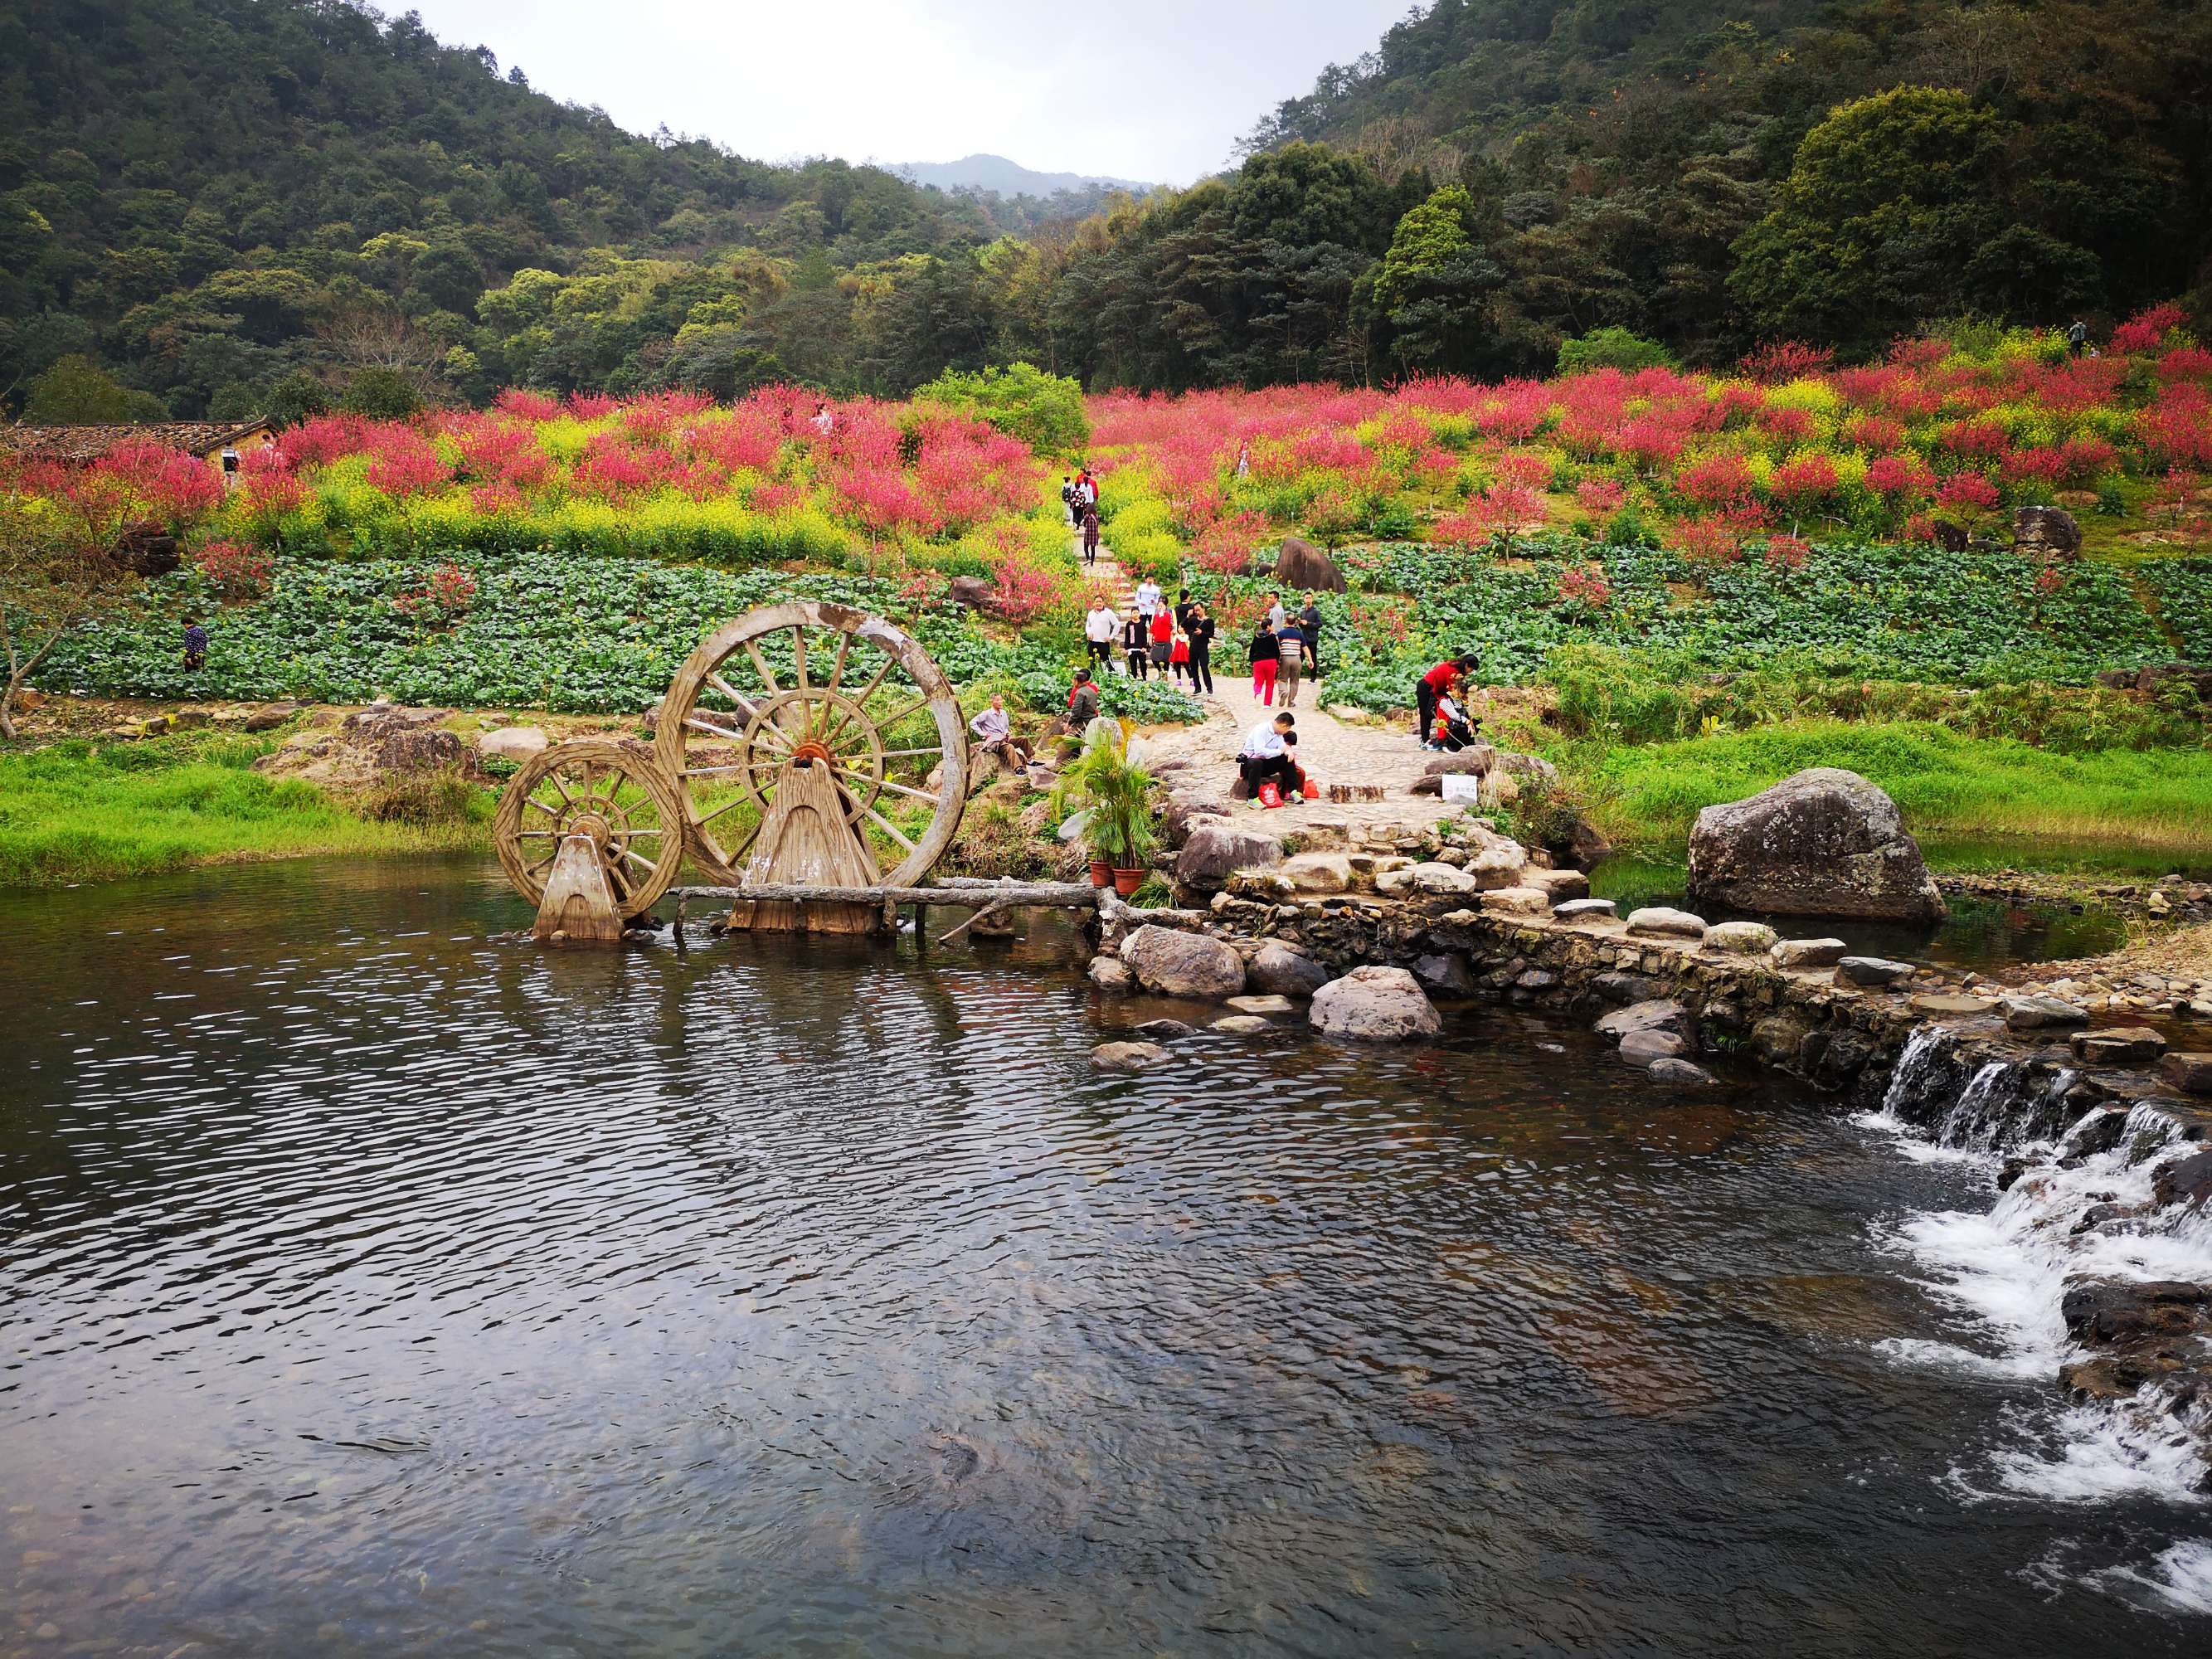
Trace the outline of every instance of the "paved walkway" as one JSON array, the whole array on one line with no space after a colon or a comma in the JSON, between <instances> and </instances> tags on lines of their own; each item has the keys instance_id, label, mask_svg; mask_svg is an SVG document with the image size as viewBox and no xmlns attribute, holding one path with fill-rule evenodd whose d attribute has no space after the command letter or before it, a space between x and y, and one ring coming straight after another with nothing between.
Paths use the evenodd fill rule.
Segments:
<instances>
[{"instance_id":1,"label":"paved walkway","mask_svg":"<svg viewBox=\"0 0 2212 1659\"><path fill-rule=\"evenodd\" d=\"M1401 824L1418 829L1466 809L1457 802L1447 807L1439 797L1412 795L1410 787L1433 756L1416 741L1408 719L1385 726L1343 722L1325 712L1326 682L1305 678L1299 683L1295 707L1300 763L1324 792L1322 799L1262 814L1237 805L1237 811L1273 829L1295 829L1302 817L1340 823L1354 831ZM1146 734L1147 748L1159 760L1185 763L1170 788L1175 795L1224 798L1237 776L1236 760L1249 729L1281 708L1280 690L1273 708L1254 698L1249 674L1216 670L1207 719L1193 726L1158 727ZM1104 591L1118 617L1125 618L1134 608L1134 585L1103 541L1096 564L1083 570L1090 586ZM1330 784L1377 787L1384 792L1381 799L1345 803L1326 799Z\"/></svg>"}]
</instances>

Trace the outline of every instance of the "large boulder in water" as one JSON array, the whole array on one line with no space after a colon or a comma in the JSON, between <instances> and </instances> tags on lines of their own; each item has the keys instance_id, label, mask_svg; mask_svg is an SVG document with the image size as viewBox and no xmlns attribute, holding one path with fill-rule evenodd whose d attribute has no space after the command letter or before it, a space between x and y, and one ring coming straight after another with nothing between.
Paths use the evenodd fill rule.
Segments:
<instances>
[{"instance_id":1,"label":"large boulder in water","mask_svg":"<svg viewBox=\"0 0 2212 1659\"><path fill-rule=\"evenodd\" d=\"M1120 955L1144 988L1158 994L1217 1000L1243 993L1246 985L1244 965L1236 951L1220 940L1206 935L1151 925L1139 927L1122 944Z\"/></svg>"},{"instance_id":2,"label":"large boulder in water","mask_svg":"<svg viewBox=\"0 0 2212 1659\"><path fill-rule=\"evenodd\" d=\"M1329 556L1300 537L1286 537L1280 549L1273 571L1273 580L1285 590L1341 592L1346 591L1347 582L1340 569Z\"/></svg>"},{"instance_id":3,"label":"large boulder in water","mask_svg":"<svg viewBox=\"0 0 2212 1659\"><path fill-rule=\"evenodd\" d=\"M1321 988L1314 996L1309 1017L1312 1024L1327 1035L1383 1041L1402 1041L1436 1036L1442 1030L1441 1018L1413 975L1401 967L1362 966Z\"/></svg>"},{"instance_id":4,"label":"large boulder in water","mask_svg":"<svg viewBox=\"0 0 2212 1659\"><path fill-rule=\"evenodd\" d=\"M1312 957L1278 940L1270 939L1261 942L1248 965L1247 981L1255 991L1289 997L1309 997L1329 981L1328 970Z\"/></svg>"},{"instance_id":5,"label":"large boulder in water","mask_svg":"<svg viewBox=\"0 0 2212 1659\"><path fill-rule=\"evenodd\" d=\"M1747 799L1706 807L1698 815L1690 839L1688 885L1692 896L1740 910L1781 915L1930 921L1948 914L1933 879L1893 801L1868 779L1844 769L1814 768L1797 774Z\"/></svg>"}]
</instances>

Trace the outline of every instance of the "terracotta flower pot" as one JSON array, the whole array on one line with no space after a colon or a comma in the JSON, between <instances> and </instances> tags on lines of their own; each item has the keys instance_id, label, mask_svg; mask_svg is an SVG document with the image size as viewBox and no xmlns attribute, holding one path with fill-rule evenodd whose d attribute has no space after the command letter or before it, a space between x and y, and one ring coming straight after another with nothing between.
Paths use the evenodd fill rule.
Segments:
<instances>
[{"instance_id":1,"label":"terracotta flower pot","mask_svg":"<svg viewBox=\"0 0 2212 1659\"><path fill-rule=\"evenodd\" d=\"M1144 868L1130 869L1115 868L1112 872L1112 884L1118 896L1126 898L1133 896L1142 884L1148 872Z\"/></svg>"},{"instance_id":2,"label":"terracotta flower pot","mask_svg":"<svg viewBox=\"0 0 2212 1659\"><path fill-rule=\"evenodd\" d=\"M1110 861L1103 860L1092 860L1090 865L1090 879L1093 887L1103 888L1113 884L1113 872Z\"/></svg>"}]
</instances>

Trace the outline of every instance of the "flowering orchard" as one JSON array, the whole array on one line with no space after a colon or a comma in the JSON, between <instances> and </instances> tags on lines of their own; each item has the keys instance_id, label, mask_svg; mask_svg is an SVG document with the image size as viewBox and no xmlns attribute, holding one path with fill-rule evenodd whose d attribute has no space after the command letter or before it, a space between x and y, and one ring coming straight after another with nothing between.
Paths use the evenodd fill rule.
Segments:
<instances>
[{"instance_id":1,"label":"flowering orchard","mask_svg":"<svg viewBox=\"0 0 2212 1659\"><path fill-rule=\"evenodd\" d=\"M150 519L188 537L233 583L243 549L375 557L440 550L496 555L541 550L692 559L738 567L770 562L921 564L989 577L1007 588L1010 609L1040 610L1068 564L1057 501L1046 497L1043 466L1018 439L938 405L855 401L827 405L805 392L774 387L726 408L693 394L667 393L624 401L580 394L562 401L511 390L486 411L440 411L410 422L323 416L283 433L275 447L247 453L233 490L199 459L151 443L127 444L86 469L23 464L0 474L0 487L36 498L90 549L111 545L124 526ZM425 614L453 608L433 598Z\"/></svg>"},{"instance_id":2,"label":"flowering orchard","mask_svg":"<svg viewBox=\"0 0 2212 1659\"><path fill-rule=\"evenodd\" d=\"M1158 569L1184 559L1224 574L1243 569L1255 548L1295 531L1326 544L1413 539L1473 550L1547 532L1638 545L1661 542L1698 560L1725 562L1750 555L1796 566L1813 542L1928 542L1942 533L1939 520L1972 535L2014 505L2052 502L2129 520L2198 500L2212 457L2212 356L2181 331L2181 313L2170 306L2147 312L2116 331L2104 355L2073 356L2057 335L2013 332L1965 350L1941 338L1903 341L1881 363L1841 368L1809 347L1770 347L1729 376L1607 369L1553 380L1486 385L1422 378L1389 390L1304 386L1168 397L1110 394L1091 400L1110 537L1126 561Z\"/></svg>"}]
</instances>

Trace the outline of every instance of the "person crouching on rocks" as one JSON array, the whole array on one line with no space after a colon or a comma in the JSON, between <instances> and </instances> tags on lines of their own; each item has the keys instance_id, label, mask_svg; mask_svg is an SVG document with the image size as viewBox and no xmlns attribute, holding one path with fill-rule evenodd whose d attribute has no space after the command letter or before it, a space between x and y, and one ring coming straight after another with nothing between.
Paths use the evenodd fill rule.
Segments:
<instances>
[{"instance_id":1,"label":"person crouching on rocks","mask_svg":"<svg viewBox=\"0 0 2212 1659\"><path fill-rule=\"evenodd\" d=\"M1455 682L1454 687L1437 698L1432 740L1429 746L1449 752L1459 752L1474 742L1474 728L1480 722L1469 717L1458 702L1459 686Z\"/></svg>"},{"instance_id":2,"label":"person crouching on rocks","mask_svg":"<svg viewBox=\"0 0 2212 1659\"><path fill-rule=\"evenodd\" d=\"M1417 737L1425 747L1432 747L1437 700L1474 674L1480 663L1474 653L1464 653L1454 659L1438 663L1416 682Z\"/></svg>"},{"instance_id":3,"label":"person crouching on rocks","mask_svg":"<svg viewBox=\"0 0 2212 1659\"><path fill-rule=\"evenodd\" d=\"M1296 796L1298 775L1294 750L1296 743L1295 716L1286 711L1254 726L1248 733L1237 760L1241 775L1249 793L1253 809L1264 806L1260 793L1264 783L1273 778L1285 800Z\"/></svg>"}]
</instances>

